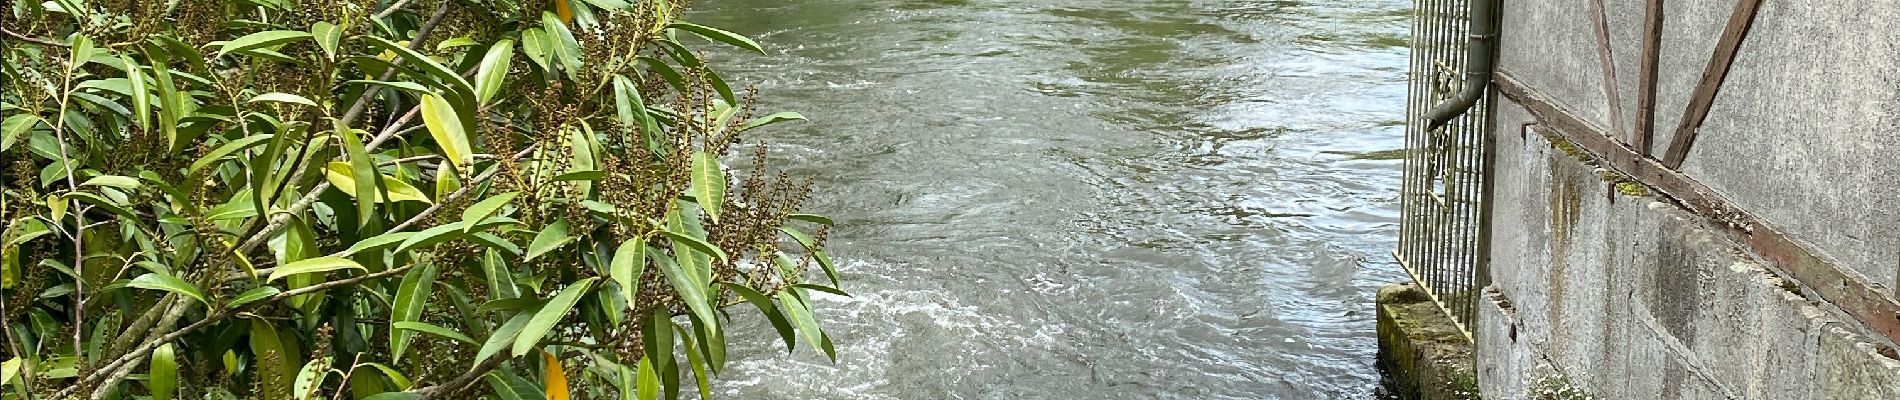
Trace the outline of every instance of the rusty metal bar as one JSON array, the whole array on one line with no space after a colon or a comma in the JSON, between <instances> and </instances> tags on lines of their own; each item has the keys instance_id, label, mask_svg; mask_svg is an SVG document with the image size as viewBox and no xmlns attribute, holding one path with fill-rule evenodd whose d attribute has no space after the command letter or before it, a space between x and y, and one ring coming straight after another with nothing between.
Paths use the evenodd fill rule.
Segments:
<instances>
[{"instance_id":1,"label":"rusty metal bar","mask_svg":"<svg viewBox=\"0 0 1900 400\"><path fill-rule=\"evenodd\" d=\"M1716 222L1755 254L1766 260L1771 268L1792 280L1890 340L1900 342L1900 301L1884 293L1864 275L1839 265L1760 219L1739 208L1707 187L1657 160L1643 156L1635 150L1609 138L1607 133L1558 105L1542 93L1525 85L1506 70L1499 70L1493 80L1502 95L1524 106L1545 127L1593 155L1605 165L1633 178L1702 217Z\"/></svg>"},{"instance_id":2,"label":"rusty metal bar","mask_svg":"<svg viewBox=\"0 0 1900 400\"><path fill-rule=\"evenodd\" d=\"M1706 117L1724 81L1735 56L1747 34L1762 0L1739 0L1712 54L1699 83L1691 96L1689 104L1676 130L1670 147L1663 160L1663 165L1673 169L1680 167L1694 143L1700 126Z\"/></svg>"}]
</instances>

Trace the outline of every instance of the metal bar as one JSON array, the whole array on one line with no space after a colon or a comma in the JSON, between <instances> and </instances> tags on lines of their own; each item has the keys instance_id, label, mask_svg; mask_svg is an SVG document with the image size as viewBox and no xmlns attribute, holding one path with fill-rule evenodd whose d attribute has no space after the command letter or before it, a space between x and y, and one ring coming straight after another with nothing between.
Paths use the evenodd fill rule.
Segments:
<instances>
[{"instance_id":1,"label":"metal bar","mask_svg":"<svg viewBox=\"0 0 1900 400\"><path fill-rule=\"evenodd\" d=\"M1640 71L1638 81L1638 96L1636 131L1633 147L1643 156L1651 155L1651 145L1654 139L1657 80L1662 27L1664 20L1663 0L1648 0L1645 20Z\"/></svg>"},{"instance_id":2,"label":"metal bar","mask_svg":"<svg viewBox=\"0 0 1900 400\"><path fill-rule=\"evenodd\" d=\"M1762 220L1737 207L1707 187L1655 159L1643 157L1633 149L1608 139L1606 133L1553 102L1549 97L1515 79L1509 71L1499 70L1494 79L1501 94L1524 106L1544 126L1600 159L1601 163L1646 185L1698 215L1716 222L1753 253L1767 261L1771 269L1792 280L1890 340L1900 342L1900 301L1885 293L1865 276L1856 271L1843 267Z\"/></svg>"},{"instance_id":3,"label":"metal bar","mask_svg":"<svg viewBox=\"0 0 1900 400\"><path fill-rule=\"evenodd\" d=\"M1680 122L1662 164L1672 169L1680 168L1695 140L1700 126L1710 110L1736 54L1747 34L1762 0L1739 0L1712 54L1699 83L1691 96L1689 104Z\"/></svg>"}]
</instances>

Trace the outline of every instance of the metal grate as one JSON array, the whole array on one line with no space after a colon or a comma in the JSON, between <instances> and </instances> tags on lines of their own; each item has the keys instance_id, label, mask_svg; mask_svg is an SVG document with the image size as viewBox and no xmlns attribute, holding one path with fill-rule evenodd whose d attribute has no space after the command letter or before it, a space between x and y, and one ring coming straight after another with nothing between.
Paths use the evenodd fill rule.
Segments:
<instances>
[{"instance_id":1,"label":"metal grate","mask_svg":"<svg viewBox=\"0 0 1900 400\"><path fill-rule=\"evenodd\" d=\"M1469 111L1436 131L1426 131L1422 119L1433 106L1455 95L1463 82L1467 42L1469 0L1416 0L1407 113L1406 155L1401 193L1401 228L1395 256L1415 281L1459 324L1469 339L1478 293L1488 282L1484 252L1484 196L1488 170L1485 134L1489 127L1484 113L1491 97L1488 93Z\"/></svg>"}]
</instances>

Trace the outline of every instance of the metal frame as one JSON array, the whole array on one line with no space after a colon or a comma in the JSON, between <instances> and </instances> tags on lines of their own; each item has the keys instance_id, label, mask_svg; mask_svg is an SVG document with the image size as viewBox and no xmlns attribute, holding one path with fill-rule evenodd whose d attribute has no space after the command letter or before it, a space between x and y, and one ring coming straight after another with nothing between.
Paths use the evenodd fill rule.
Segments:
<instances>
[{"instance_id":1,"label":"metal frame","mask_svg":"<svg viewBox=\"0 0 1900 400\"><path fill-rule=\"evenodd\" d=\"M1467 79L1489 81L1489 76L1468 74L1470 67L1481 67L1490 60L1480 58L1475 66L1470 58L1491 56L1469 51L1476 38L1469 34L1473 6L1496 5L1489 0L1420 0L1416 2L1407 114L1406 155L1401 192L1401 222L1398 248L1392 253L1405 270L1469 338L1482 288L1488 285L1486 198L1490 180L1488 110L1493 96L1481 89L1467 111L1443 121L1443 126L1432 129L1433 106L1463 100L1474 83Z\"/></svg>"}]
</instances>

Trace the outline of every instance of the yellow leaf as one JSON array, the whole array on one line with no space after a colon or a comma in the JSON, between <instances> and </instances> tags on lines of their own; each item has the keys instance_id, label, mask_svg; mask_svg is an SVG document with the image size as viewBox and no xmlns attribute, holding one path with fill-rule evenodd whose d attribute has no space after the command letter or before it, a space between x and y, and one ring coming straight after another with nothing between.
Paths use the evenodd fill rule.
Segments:
<instances>
[{"instance_id":1,"label":"yellow leaf","mask_svg":"<svg viewBox=\"0 0 1900 400\"><path fill-rule=\"evenodd\" d=\"M557 15L563 23L571 26L574 18L574 14L567 0L552 0L555 4L555 10Z\"/></svg>"},{"instance_id":2,"label":"yellow leaf","mask_svg":"<svg viewBox=\"0 0 1900 400\"><path fill-rule=\"evenodd\" d=\"M467 130L457 112L447 100L433 95L423 95L421 103L421 112L426 126L450 163L459 170L466 171L472 162L472 149Z\"/></svg>"},{"instance_id":3,"label":"yellow leaf","mask_svg":"<svg viewBox=\"0 0 1900 400\"><path fill-rule=\"evenodd\" d=\"M569 400L568 381L560 362L553 354L543 351L544 358L546 366L544 369L545 374L544 381L546 397L547 400Z\"/></svg>"}]
</instances>

